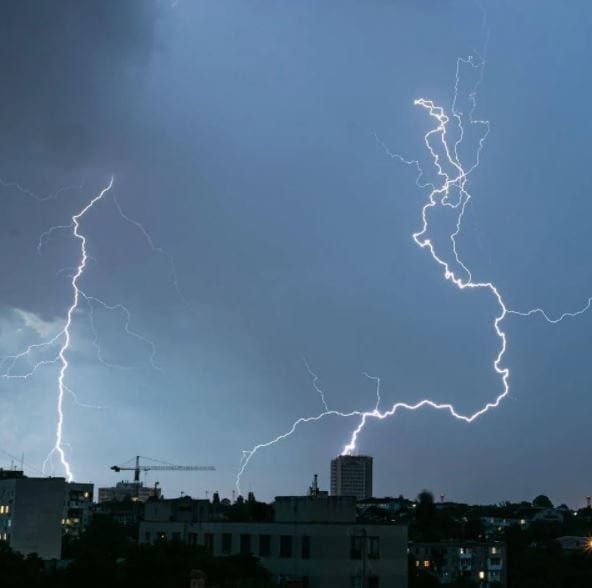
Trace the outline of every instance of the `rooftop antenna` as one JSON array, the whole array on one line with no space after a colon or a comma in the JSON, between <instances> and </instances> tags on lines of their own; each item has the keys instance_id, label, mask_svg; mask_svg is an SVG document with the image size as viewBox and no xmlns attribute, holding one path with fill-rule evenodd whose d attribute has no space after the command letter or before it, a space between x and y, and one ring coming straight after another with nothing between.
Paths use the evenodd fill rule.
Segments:
<instances>
[{"instance_id":1,"label":"rooftop antenna","mask_svg":"<svg viewBox=\"0 0 592 588\"><path fill-rule=\"evenodd\" d=\"M314 474L312 484L309 488L309 493L308 491L309 496L313 497L317 497L319 493L318 482L318 474Z\"/></svg>"}]
</instances>

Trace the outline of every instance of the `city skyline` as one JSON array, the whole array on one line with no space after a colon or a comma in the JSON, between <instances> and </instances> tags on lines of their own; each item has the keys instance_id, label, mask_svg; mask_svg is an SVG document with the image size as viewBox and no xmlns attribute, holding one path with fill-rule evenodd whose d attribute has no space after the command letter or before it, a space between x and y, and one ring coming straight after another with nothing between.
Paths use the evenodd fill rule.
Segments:
<instances>
[{"instance_id":1,"label":"city skyline","mask_svg":"<svg viewBox=\"0 0 592 588\"><path fill-rule=\"evenodd\" d=\"M113 187L79 221L88 245L88 259L80 282L85 304L72 311L72 343L63 397L63 449L77 481L108 487L124 479L108 469L139 453L177 464L214 464L217 473L149 475L148 486L158 481L165 495L231 493L245 451L283 435L300 418L308 419L288 438L253 455L241 477L242 490L265 500L307 483L313 472L326 473L329 461L344 451L363 414L375 410L378 377L380 409L429 398L471 416L500 395L500 381L491 364L500 346L490 326L500 311L488 297L468 296L453 287L412 239L426 194L417 189L414 171L390 158L384 147L430 167L422 140L431 127L412 102L421 95L452 111L456 59L476 53L489 38L477 113L492 123L458 245L476 280L498 284L510 309L546 308L552 317L584 307L592 292L586 249L589 181L579 171L585 159L588 122L566 88L576 86L584 96L591 82L579 73L586 60L583 23L592 9L582 2L559 20L554 2L535 12L533 2L517 7L484 2L487 28L478 3L402 3L398 6L345 3L338 16L310 2L280 11L272 4L242 5L233 12L213 2L127 5L108 2L67 14L68 2L33 12L6 6L0 51L7 89L0 124L0 197L4 205L2 240L6 277L0 303L0 354L5 358L57 335L67 320L80 248L68 225L114 177ZM494 502L543 493L577 508L592 491L585 469L589 370L584 359L592 313L549 326L540 316L504 318L507 346L502 365L511 372L511 389L502 404L470 425L429 409L368 420L357 438L357 452L375 456L375 495L416 495L424 486L466 502ZM25 454L25 465L40 469L55 444L58 365L45 366L26 378L12 378L53 355L25 358L1 382L0 467ZM47 474L67 474L57 449L44 467ZM32 49L21 48L22 31L37 31ZM431 236L439 244L451 233L444 222ZM421 27L430 43L420 44L410 31ZM564 31L565 47L558 48L552 38ZM102 21L111 36L93 33ZM442 25L452 38L440 38Z\"/></svg>"}]
</instances>

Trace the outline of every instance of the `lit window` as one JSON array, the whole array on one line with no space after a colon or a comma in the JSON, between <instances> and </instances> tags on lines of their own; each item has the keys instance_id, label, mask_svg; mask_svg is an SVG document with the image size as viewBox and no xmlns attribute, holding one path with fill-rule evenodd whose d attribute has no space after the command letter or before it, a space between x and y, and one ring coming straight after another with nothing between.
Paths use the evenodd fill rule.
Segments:
<instances>
[{"instance_id":1,"label":"lit window","mask_svg":"<svg viewBox=\"0 0 592 588\"><path fill-rule=\"evenodd\" d=\"M496 555L497 553L497 549L496 547L492 547L491 549L491 553L492 555Z\"/></svg>"},{"instance_id":2,"label":"lit window","mask_svg":"<svg viewBox=\"0 0 592 588\"><path fill-rule=\"evenodd\" d=\"M420 561L418 560L416 560L416 567L419 567L420 563Z\"/></svg>"},{"instance_id":3,"label":"lit window","mask_svg":"<svg viewBox=\"0 0 592 588\"><path fill-rule=\"evenodd\" d=\"M4 508L6 508L2 505L0 505L0 514L4 514Z\"/></svg>"},{"instance_id":4,"label":"lit window","mask_svg":"<svg viewBox=\"0 0 592 588\"><path fill-rule=\"evenodd\" d=\"M424 560L423 564L424 568L429 568L430 566L430 561L428 560Z\"/></svg>"},{"instance_id":5,"label":"lit window","mask_svg":"<svg viewBox=\"0 0 592 588\"><path fill-rule=\"evenodd\" d=\"M479 578L480 580L484 580L485 578L485 573L484 571L480 571L479 574Z\"/></svg>"},{"instance_id":6,"label":"lit window","mask_svg":"<svg viewBox=\"0 0 592 588\"><path fill-rule=\"evenodd\" d=\"M464 548L460 548L460 555L464 555L465 551L465 549Z\"/></svg>"},{"instance_id":7,"label":"lit window","mask_svg":"<svg viewBox=\"0 0 592 588\"><path fill-rule=\"evenodd\" d=\"M5 508L5 513L8 514L9 514L10 510L10 506L8 505L6 505Z\"/></svg>"}]
</instances>

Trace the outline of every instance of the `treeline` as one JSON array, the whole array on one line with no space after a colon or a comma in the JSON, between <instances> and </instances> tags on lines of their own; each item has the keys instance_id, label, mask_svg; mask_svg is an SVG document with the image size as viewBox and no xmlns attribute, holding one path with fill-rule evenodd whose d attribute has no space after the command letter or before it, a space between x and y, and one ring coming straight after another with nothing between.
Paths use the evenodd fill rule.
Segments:
<instances>
[{"instance_id":1,"label":"treeline","mask_svg":"<svg viewBox=\"0 0 592 588\"><path fill-rule=\"evenodd\" d=\"M222 558L215 558L206 550L198 546L190 546L177 542L161 542L155 545L139 545L129 539L123 526L108 517L97 516L80 539L68 543L66 556L70 558L65 565L49 565L34 555L26 557L13 552L4 544L0 544L0 586L6 588L188 588L191 570L201 570L206 574L208 588L269 588L271 584L269 575L252 556L233 556Z\"/></svg>"}]
</instances>

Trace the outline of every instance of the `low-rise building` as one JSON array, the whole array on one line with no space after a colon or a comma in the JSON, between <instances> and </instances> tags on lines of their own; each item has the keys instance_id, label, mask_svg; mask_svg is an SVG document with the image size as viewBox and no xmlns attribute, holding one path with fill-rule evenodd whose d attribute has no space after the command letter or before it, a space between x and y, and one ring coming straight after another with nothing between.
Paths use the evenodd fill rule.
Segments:
<instances>
[{"instance_id":1,"label":"low-rise building","mask_svg":"<svg viewBox=\"0 0 592 588\"><path fill-rule=\"evenodd\" d=\"M592 540L590 537L574 536L564 536L556 538L556 540L564 551L587 551L592 550Z\"/></svg>"},{"instance_id":2,"label":"low-rise building","mask_svg":"<svg viewBox=\"0 0 592 588\"><path fill-rule=\"evenodd\" d=\"M524 518L502 517L490 516L480 517L480 519L485 533L488 537L500 533L509 528L515 526L524 529L528 527L530 523L530 519Z\"/></svg>"},{"instance_id":3,"label":"low-rise building","mask_svg":"<svg viewBox=\"0 0 592 588\"><path fill-rule=\"evenodd\" d=\"M161 494L160 488L156 487L150 487L144 486L142 482L119 481L114 487L102 487L98 489L98 503L130 500L136 500L144 502L153 497L159 498Z\"/></svg>"},{"instance_id":4,"label":"low-rise building","mask_svg":"<svg viewBox=\"0 0 592 588\"><path fill-rule=\"evenodd\" d=\"M80 536L83 531L88 525L92 516L94 486L90 483L83 483L71 482L65 484L65 492L64 511L62 521L62 529L64 534L76 537Z\"/></svg>"},{"instance_id":5,"label":"low-rise building","mask_svg":"<svg viewBox=\"0 0 592 588\"><path fill-rule=\"evenodd\" d=\"M140 524L139 539L141 543L154 543L160 540L175 540L206 547L216 556L248 553L260 558L261 564L268 569L277 581L296 581L308 588L380 587L403 588L407 587L407 527L402 525L365 523L357 518L355 498L327 496L277 497L274 504L275 517L273 521L236 522L215 520L208 501L189 501L185 499L151 501L146 504L144 519Z\"/></svg>"},{"instance_id":6,"label":"low-rise building","mask_svg":"<svg viewBox=\"0 0 592 588\"><path fill-rule=\"evenodd\" d=\"M61 554L62 529L61 525L64 510L65 482L64 478L31 478L24 476L23 471L8 471L0 470L0 540L6 542L13 550L26 555L35 553L44 559L59 559Z\"/></svg>"},{"instance_id":7,"label":"low-rise building","mask_svg":"<svg viewBox=\"0 0 592 588\"><path fill-rule=\"evenodd\" d=\"M477 583L481 588L487 588L498 585L507 586L507 553L505 544L497 542L488 542L484 543L472 541L449 541L451 542L409 543L409 554L414 558L416 567L435 576L442 585L450 584L462 578L467 578Z\"/></svg>"}]
</instances>

